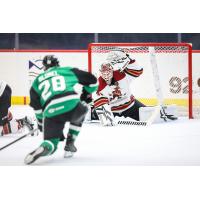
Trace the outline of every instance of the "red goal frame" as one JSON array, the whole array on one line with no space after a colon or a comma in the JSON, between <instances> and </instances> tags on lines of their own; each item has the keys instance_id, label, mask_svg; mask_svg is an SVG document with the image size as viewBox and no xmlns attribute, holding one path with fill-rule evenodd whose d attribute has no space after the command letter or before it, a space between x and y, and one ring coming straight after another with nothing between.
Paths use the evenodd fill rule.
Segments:
<instances>
[{"instance_id":1,"label":"red goal frame","mask_svg":"<svg viewBox=\"0 0 200 200\"><path fill-rule=\"evenodd\" d=\"M193 117L193 111L192 94L192 45L188 43L90 43L88 46L88 68L89 72L92 72L92 47L99 46L151 46L149 47L156 46L178 46L187 47L188 49L188 86L189 90L188 95L189 115L189 119L192 119Z\"/></svg>"}]
</instances>

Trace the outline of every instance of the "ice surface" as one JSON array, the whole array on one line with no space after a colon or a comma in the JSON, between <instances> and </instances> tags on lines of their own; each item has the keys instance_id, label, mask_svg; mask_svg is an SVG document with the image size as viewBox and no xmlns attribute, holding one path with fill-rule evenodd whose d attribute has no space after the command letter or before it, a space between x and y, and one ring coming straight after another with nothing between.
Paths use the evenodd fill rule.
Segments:
<instances>
[{"instance_id":1,"label":"ice surface","mask_svg":"<svg viewBox=\"0 0 200 200\"><path fill-rule=\"evenodd\" d=\"M174 122L155 124L148 127L141 127L126 125L120 125L113 127L102 127L97 124L89 124L85 123L79 136L77 139L76 144L78 151L72 158L63 158L64 152L63 153L64 144L62 141L59 145L56 153L50 156L41 158L32 165L59 166L74 166L115 165L130 165L132 166L137 165L158 166L163 165L168 166L181 165L200 165L200 120L195 119L191 120L184 118L182 118ZM0 151L0 166L17 166L24 165L23 161L25 156L34 149L38 147L42 140L42 133L38 136L32 137L30 136L23 139L7 148ZM33 116L34 114L32 109L27 106L14 106L10 108L15 118L20 118L25 116L23 115ZM0 137L0 147L1 147L22 135L19 134ZM65 133L67 133L68 124L67 126L66 124Z\"/></svg>"}]
</instances>

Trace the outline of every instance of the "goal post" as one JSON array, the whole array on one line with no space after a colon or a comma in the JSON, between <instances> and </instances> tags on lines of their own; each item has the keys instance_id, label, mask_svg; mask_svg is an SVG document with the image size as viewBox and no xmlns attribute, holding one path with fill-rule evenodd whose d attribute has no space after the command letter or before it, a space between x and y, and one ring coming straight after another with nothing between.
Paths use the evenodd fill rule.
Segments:
<instances>
[{"instance_id":1,"label":"goal post","mask_svg":"<svg viewBox=\"0 0 200 200\"><path fill-rule=\"evenodd\" d=\"M155 78L155 74L152 69L152 64L151 60L153 56L156 63L158 76L160 81L160 85L163 98L163 103L167 105L176 104L180 113L177 113L181 116L188 116L190 119L194 117L194 112L199 109L200 103L200 94L196 95L193 100L193 84L192 53L192 45L188 43L90 43L88 47L88 70L94 74L98 77L99 73L100 65L106 61L108 54L112 51L126 50L130 56L130 57L134 59L143 67L144 71L142 75L133 81L130 86L133 94L135 98L141 100L145 104L151 106L158 105L160 100L156 94ZM152 53L153 48L153 54Z\"/></svg>"}]
</instances>

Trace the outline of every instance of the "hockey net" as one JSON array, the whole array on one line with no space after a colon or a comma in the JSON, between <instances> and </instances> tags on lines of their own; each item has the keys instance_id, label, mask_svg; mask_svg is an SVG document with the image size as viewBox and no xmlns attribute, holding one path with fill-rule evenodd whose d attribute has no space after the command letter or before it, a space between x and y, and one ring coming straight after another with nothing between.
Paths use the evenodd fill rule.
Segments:
<instances>
[{"instance_id":1,"label":"hockey net","mask_svg":"<svg viewBox=\"0 0 200 200\"><path fill-rule=\"evenodd\" d=\"M153 106L158 105L159 101L155 85L155 76L158 76L163 98L163 103L166 105L177 105L178 113L179 116L187 116L190 118L200 118L200 70L192 68L192 47L190 44L182 43L92 43L89 44L88 53L89 71L96 75L98 78L100 65L105 62L108 56L111 51L125 51L129 54L131 58L136 60L138 64L142 66L144 71L142 75L133 81L129 87L131 87L131 91L134 96L146 105ZM152 53L153 48L153 54L157 67L157 75L152 69L152 63L151 61Z\"/></svg>"}]
</instances>

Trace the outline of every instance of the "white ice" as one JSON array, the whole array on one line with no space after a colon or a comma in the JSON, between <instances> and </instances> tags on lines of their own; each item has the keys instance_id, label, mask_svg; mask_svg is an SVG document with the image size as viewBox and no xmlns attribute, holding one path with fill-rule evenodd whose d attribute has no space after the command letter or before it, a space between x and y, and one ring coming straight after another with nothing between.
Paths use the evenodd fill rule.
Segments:
<instances>
[{"instance_id":1,"label":"white ice","mask_svg":"<svg viewBox=\"0 0 200 200\"><path fill-rule=\"evenodd\" d=\"M181 118L174 122L156 124L146 127L141 127L126 125L120 125L113 127L102 127L97 124L84 124L80 134L77 139L76 144L78 151L72 158L63 158L64 152L64 141L59 144L57 152L50 156L40 158L32 165L59 166L72 166L117 165L134 166L138 165L157 166L170 166L189 166L200 165L200 120L196 119L190 120L185 118ZM39 146L43 139L42 133L38 136L29 136L6 148L0 151L0 166L19 166L24 165L24 157L30 152ZM10 108L15 118L19 118L26 115L33 116L33 110L27 106L14 106ZM1 147L20 137L23 134L18 134L0 137L0 147ZM67 133L67 124L66 126L65 133Z\"/></svg>"}]
</instances>

